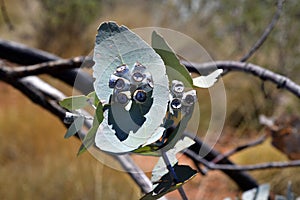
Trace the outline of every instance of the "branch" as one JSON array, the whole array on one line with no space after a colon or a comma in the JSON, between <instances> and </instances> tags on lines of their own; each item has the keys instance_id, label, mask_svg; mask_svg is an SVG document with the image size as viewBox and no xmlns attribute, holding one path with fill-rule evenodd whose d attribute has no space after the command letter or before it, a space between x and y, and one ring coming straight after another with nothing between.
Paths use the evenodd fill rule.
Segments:
<instances>
[{"instance_id":1,"label":"branch","mask_svg":"<svg viewBox=\"0 0 300 200\"><path fill-rule=\"evenodd\" d=\"M272 19L270 23L265 29L262 35L261 36L252 47L249 52L240 59L240 62L245 62L261 47L268 37L275 26L280 17L282 10L284 0L278 0L277 3L277 9L275 13L272 18Z\"/></svg>"},{"instance_id":2,"label":"branch","mask_svg":"<svg viewBox=\"0 0 300 200\"><path fill-rule=\"evenodd\" d=\"M66 110L59 106L58 101L65 96L56 90L56 89L47 84L36 77L28 77L18 80L6 80L5 82L11 85L17 89L25 95L35 103L41 106L59 118L62 123L65 117ZM140 168L136 166L134 162L129 155L112 155L122 166L133 179L139 186L144 193L149 193L152 189L152 184L151 182ZM83 138L86 133L82 130L82 136L75 135L79 138ZM54 97L58 99L49 99L48 96ZM91 123L88 127L86 128L91 128Z\"/></svg>"},{"instance_id":3,"label":"branch","mask_svg":"<svg viewBox=\"0 0 300 200\"><path fill-rule=\"evenodd\" d=\"M209 162L218 156L220 153L205 144L198 138L193 135L186 132L183 134L188 137L189 137L195 141L195 144L194 144L186 150L182 152L191 159L195 161L199 164L199 163L202 164L202 160L199 160L199 157L204 159L208 162ZM225 170L221 170L229 177L238 185L241 190L246 191L259 186L258 185L257 183L248 173L241 171L237 172L235 171ZM217 163L224 164L234 166L235 164L226 158L225 158Z\"/></svg>"},{"instance_id":4,"label":"branch","mask_svg":"<svg viewBox=\"0 0 300 200\"><path fill-rule=\"evenodd\" d=\"M278 88L281 88L286 89L298 97L300 97L300 86L287 77L277 74L267 69L261 67L257 65L249 63L245 63L237 61L221 61L202 63L189 63L185 61L182 61L182 65L183 63L188 69L191 72L199 73L204 72L215 70L216 68L221 69L232 71L239 71L252 74L253 75L258 77L264 81L267 80L272 82L277 85Z\"/></svg>"},{"instance_id":5,"label":"branch","mask_svg":"<svg viewBox=\"0 0 300 200\"><path fill-rule=\"evenodd\" d=\"M17 43L0 40L0 57L4 58L13 62L23 65L31 65L39 63L51 61L59 59L57 56L38 50L21 45ZM247 190L252 188L257 187L256 181L252 178L245 172L238 172L233 173L229 171L224 171L229 177L233 179L242 190ZM61 80L66 80L64 79L69 78L69 80L65 82L72 86L76 77L77 71L80 76L80 71L72 70L64 70L63 73L51 74L55 77ZM83 76L81 79L80 83L84 83L85 85L83 89L90 85L91 89L93 80L90 76L86 76L87 78ZM199 153L199 149L205 146L200 139L194 139L198 142L190 148ZM206 148L210 150L205 158L210 159L210 160L214 158L219 154L215 151L208 148ZM224 159L221 163L234 164L227 159ZM137 173L133 173L130 176L134 176L134 174L137 176L142 176ZM147 193L147 188L141 189ZM138 183L140 187L144 186L140 183ZM135 178L135 181L138 182L138 178ZM126 165L126 163L122 163L122 165ZM142 181L144 178L140 177ZM147 183L143 184L147 186Z\"/></svg>"},{"instance_id":6,"label":"branch","mask_svg":"<svg viewBox=\"0 0 300 200\"><path fill-rule=\"evenodd\" d=\"M242 166L238 165L218 164L213 163L206 160L194 152L188 149L185 153L188 155L192 156L193 158L197 159L197 161L201 163L209 169L213 170L217 170L236 171L250 171L267 169L276 168L299 167L300 165L300 160L291 161L287 162L271 162L259 164L251 165L244 165Z\"/></svg>"},{"instance_id":7,"label":"branch","mask_svg":"<svg viewBox=\"0 0 300 200\"><path fill-rule=\"evenodd\" d=\"M16 78L20 78L28 76L43 74L59 73L64 70L78 68L82 67L84 63L84 67L92 67L94 63L93 62L90 58L81 56L82 57L75 57L71 59L60 59L55 61L51 61L45 62L38 64L26 66L20 66L12 68L13 67L0 66L0 74L2 74L7 78L15 79Z\"/></svg>"},{"instance_id":8,"label":"branch","mask_svg":"<svg viewBox=\"0 0 300 200\"><path fill-rule=\"evenodd\" d=\"M49 88L44 88L45 84L37 84L28 77L17 80L13 79L3 78L5 76L2 76L2 80L16 88L35 103L41 106L59 118L63 122L65 115L65 110L58 105L59 95L54 93L50 94ZM0 57L4 58L10 61L21 64L35 64L35 63L51 61L61 59L56 56L42 51L27 47L23 45L11 42L0 40ZM142 171L139 167L137 167L129 155L123 155L121 156L115 156L116 159L128 173L139 186L144 193L149 193L152 189L152 183ZM78 89L86 93L92 88L93 79L86 73L76 70L73 69L69 70L65 70L64 72L55 74L54 72L50 75L64 81L73 87L74 80L79 78L81 85L77 84ZM50 96L52 99L47 98ZM52 98L58 98L55 100ZM47 90L48 94L45 93ZM0 79L1 81L1 74Z\"/></svg>"},{"instance_id":9,"label":"branch","mask_svg":"<svg viewBox=\"0 0 300 200\"><path fill-rule=\"evenodd\" d=\"M226 158L228 158L234 154L243 150L247 148L255 146L260 144L266 140L267 136L268 135L263 135L263 136L259 138L259 139L244 145L239 146L223 154L218 155L217 157L212 160L213 163L217 163Z\"/></svg>"},{"instance_id":10,"label":"branch","mask_svg":"<svg viewBox=\"0 0 300 200\"><path fill-rule=\"evenodd\" d=\"M22 44L10 41L0 39L0 58L5 59L14 63L21 65L33 65L45 62L60 60L61 58L55 55L51 54L47 52L32 48ZM80 81L80 84L76 84L77 89L83 93L83 94L87 94L93 91L93 79L90 75L85 72L81 71L77 69L71 69L69 70L64 70L59 73L49 72L50 75L66 83L71 86L75 86L74 85L75 80Z\"/></svg>"}]
</instances>

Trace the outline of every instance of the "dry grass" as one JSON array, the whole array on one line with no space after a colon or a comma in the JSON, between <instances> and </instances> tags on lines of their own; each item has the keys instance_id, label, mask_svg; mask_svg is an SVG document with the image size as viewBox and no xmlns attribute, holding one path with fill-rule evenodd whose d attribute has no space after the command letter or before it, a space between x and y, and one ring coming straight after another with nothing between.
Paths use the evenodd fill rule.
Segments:
<instances>
[{"instance_id":1,"label":"dry grass","mask_svg":"<svg viewBox=\"0 0 300 200\"><path fill-rule=\"evenodd\" d=\"M80 143L74 138L66 140L62 137L66 129L59 121L46 111L35 105L14 89L0 82L0 157L0 195L1 199L100 199L137 199L140 195L139 190L130 178L125 173L114 170L104 166L87 153L79 157L75 156Z\"/></svg>"}]
</instances>

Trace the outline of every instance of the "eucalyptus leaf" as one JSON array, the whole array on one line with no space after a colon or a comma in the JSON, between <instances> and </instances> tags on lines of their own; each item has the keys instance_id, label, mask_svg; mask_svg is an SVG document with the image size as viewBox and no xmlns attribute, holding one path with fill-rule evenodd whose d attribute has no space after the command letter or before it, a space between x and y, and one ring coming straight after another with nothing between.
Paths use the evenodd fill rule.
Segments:
<instances>
[{"instance_id":1,"label":"eucalyptus leaf","mask_svg":"<svg viewBox=\"0 0 300 200\"><path fill-rule=\"evenodd\" d=\"M77 155L79 155L86 151L89 147L95 144L95 138L97 131L99 127L99 126L103 120L103 107L101 103L102 102L99 102L96 109L94 116L93 125L88 132L84 138L82 142L82 144L78 151Z\"/></svg>"},{"instance_id":2,"label":"eucalyptus leaf","mask_svg":"<svg viewBox=\"0 0 300 200\"><path fill-rule=\"evenodd\" d=\"M270 185L268 184L264 184L262 185L261 185L257 188L252 189L247 191L242 194L242 200L268 200L270 191Z\"/></svg>"},{"instance_id":3,"label":"eucalyptus leaf","mask_svg":"<svg viewBox=\"0 0 300 200\"><path fill-rule=\"evenodd\" d=\"M113 89L108 87L108 81L118 66L125 64L132 70L136 61L147 67L147 69L151 74L153 81L152 101L150 106L146 113L138 111L137 107L140 105L132 105L129 110L124 108L120 109L121 105L112 104L110 110L104 111L104 119L97 132L96 137L96 146L105 151L116 153L120 153L134 150L146 143L149 138L153 135L158 127L163 123L164 115L167 110L167 106L169 99L169 84L164 64L159 55L145 42L141 38L124 26L119 26L113 22L104 22L98 29L94 53L94 58L95 64L93 68L95 80L94 85L95 91L100 101L110 105L110 101ZM123 123L119 116L126 117L128 123ZM130 126L135 123L138 126ZM131 109L135 109L133 113ZM156 113L162 113L159 115Z\"/></svg>"},{"instance_id":4,"label":"eucalyptus leaf","mask_svg":"<svg viewBox=\"0 0 300 200\"><path fill-rule=\"evenodd\" d=\"M183 118L181 114L181 112L177 112L176 111L177 115L172 117L179 118L182 117L175 128L172 132L172 133L168 135L169 136L163 139L167 139L165 143L157 143L159 144L153 143L150 142L154 142L154 137L153 140L148 141L147 146L143 146L133 151L135 153L148 156L161 156L161 154L159 150L164 147L164 151L167 151L173 148L178 141L182 136L182 135L188 124L188 123L192 116L193 112L193 107L191 107L191 111L183 115ZM170 128L170 126L174 124L174 120L172 119L165 119L164 122L164 128L166 129Z\"/></svg>"},{"instance_id":5,"label":"eucalyptus leaf","mask_svg":"<svg viewBox=\"0 0 300 200\"><path fill-rule=\"evenodd\" d=\"M149 193L142 197L141 200L154 200L159 198L172 191L177 189L190 180L197 174L197 171L186 165L181 165L175 164L174 167L173 167L178 179L178 183L175 183L170 173L171 172L169 172L162 176L157 185L152 192Z\"/></svg>"},{"instance_id":6,"label":"eucalyptus leaf","mask_svg":"<svg viewBox=\"0 0 300 200\"><path fill-rule=\"evenodd\" d=\"M89 101L88 103L89 98L83 95L77 95L79 96L74 96L68 97L59 102L60 105L65 108L69 110L73 110L80 109L88 105L89 105Z\"/></svg>"},{"instance_id":7,"label":"eucalyptus leaf","mask_svg":"<svg viewBox=\"0 0 300 200\"><path fill-rule=\"evenodd\" d=\"M81 130L82 127L84 122L84 118L83 116L79 116L79 117L75 119L73 123L71 124L66 133L64 137L64 138L68 138L74 135L80 130Z\"/></svg>"},{"instance_id":8,"label":"eucalyptus leaf","mask_svg":"<svg viewBox=\"0 0 300 200\"><path fill-rule=\"evenodd\" d=\"M223 70L222 69L218 69L206 76L201 76L194 78L193 79L193 85L200 88L208 88L214 85L214 84L218 79L218 77L222 74Z\"/></svg>"},{"instance_id":9,"label":"eucalyptus leaf","mask_svg":"<svg viewBox=\"0 0 300 200\"><path fill-rule=\"evenodd\" d=\"M174 166L178 161L176 157L176 154L190 146L194 144L195 143L191 138L185 137L182 139L177 141L177 142L173 148L166 151L166 154L170 162L171 166ZM157 182L164 174L168 172L168 170L164 161L162 157L160 157L152 172L152 176L151 181L153 182Z\"/></svg>"},{"instance_id":10,"label":"eucalyptus leaf","mask_svg":"<svg viewBox=\"0 0 300 200\"><path fill-rule=\"evenodd\" d=\"M154 49L160 56L163 60L165 64L167 67L167 73L170 80L171 81L175 79L179 81L181 81L187 86L192 87L193 83L192 79L189 72L185 66L181 64L175 52L174 51L168 44L161 35L159 35L156 31L152 31L152 43L151 45Z\"/></svg>"},{"instance_id":11,"label":"eucalyptus leaf","mask_svg":"<svg viewBox=\"0 0 300 200\"><path fill-rule=\"evenodd\" d=\"M90 93L86 96L90 99L91 103L93 103L93 105L97 106L99 102L99 98L97 96L95 91L94 91Z\"/></svg>"}]
</instances>

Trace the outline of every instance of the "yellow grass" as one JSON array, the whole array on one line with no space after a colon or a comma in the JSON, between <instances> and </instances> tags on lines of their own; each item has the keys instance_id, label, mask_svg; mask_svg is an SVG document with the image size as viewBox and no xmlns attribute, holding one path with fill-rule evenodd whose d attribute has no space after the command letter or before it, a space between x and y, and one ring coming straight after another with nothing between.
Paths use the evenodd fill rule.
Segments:
<instances>
[{"instance_id":1,"label":"yellow grass","mask_svg":"<svg viewBox=\"0 0 300 200\"><path fill-rule=\"evenodd\" d=\"M77 157L76 153L80 145L79 140L72 138L67 140L63 138L65 131L64 126L54 117L46 111L32 103L17 91L1 82L0 83L0 176L0 195L1 199L90 199L137 199L140 195L139 189L129 176L122 172L116 171L105 166L87 153Z\"/></svg>"}]
</instances>

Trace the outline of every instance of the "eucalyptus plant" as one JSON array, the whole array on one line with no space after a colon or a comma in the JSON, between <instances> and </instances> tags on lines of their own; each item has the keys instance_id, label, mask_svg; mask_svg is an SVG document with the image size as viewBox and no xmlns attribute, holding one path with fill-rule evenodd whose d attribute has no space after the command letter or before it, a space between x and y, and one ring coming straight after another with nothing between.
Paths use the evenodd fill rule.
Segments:
<instances>
[{"instance_id":1,"label":"eucalyptus plant","mask_svg":"<svg viewBox=\"0 0 300 200\"><path fill-rule=\"evenodd\" d=\"M125 26L119 26L114 22L104 22L99 26L95 44L93 59L95 63L93 67L94 87L95 91L86 96L82 95L69 97L61 101L60 105L74 112L65 117L73 122L64 137L70 137L80 130L87 117L81 114L76 114L76 110L83 108L89 105L96 110L93 119L93 125L84 139L78 153L82 153L91 146L96 146L98 150L114 154L134 153L146 156L158 156L159 160L152 172L153 191L145 195L142 199L156 199L173 190L178 189L183 199L187 198L181 186L197 174L197 171L186 165L179 165L176 154L195 143L191 138L184 137L183 133L194 111L195 104L198 102L195 88L210 88L216 81L223 70L219 69L206 76L192 78L189 72L180 62L176 54L160 34L153 30L151 46Z\"/></svg>"}]
</instances>

